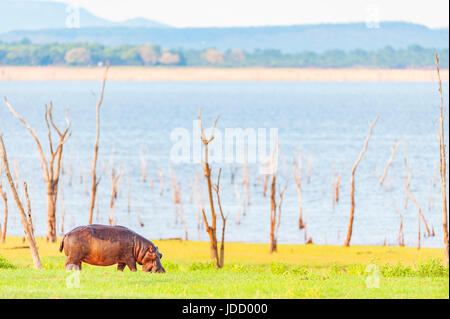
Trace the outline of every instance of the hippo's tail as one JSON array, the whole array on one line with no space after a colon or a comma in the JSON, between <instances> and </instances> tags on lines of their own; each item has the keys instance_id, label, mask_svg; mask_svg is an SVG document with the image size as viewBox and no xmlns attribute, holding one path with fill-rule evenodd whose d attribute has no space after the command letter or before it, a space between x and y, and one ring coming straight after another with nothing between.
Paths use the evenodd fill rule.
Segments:
<instances>
[{"instance_id":1,"label":"hippo's tail","mask_svg":"<svg viewBox=\"0 0 450 319\"><path fill-rule=\"evenodd\" d=\"M66 236L64 236L61 242L59 249L59 250L61 253L64 247L64 241Z\"/></svg>"}]
</instances>

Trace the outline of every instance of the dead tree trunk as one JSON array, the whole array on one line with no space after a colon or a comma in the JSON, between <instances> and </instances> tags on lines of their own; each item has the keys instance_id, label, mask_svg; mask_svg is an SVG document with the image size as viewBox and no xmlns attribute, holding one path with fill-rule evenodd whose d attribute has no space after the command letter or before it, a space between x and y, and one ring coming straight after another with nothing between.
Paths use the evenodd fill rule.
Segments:
<instances>
[{"instance_id":1,"label":"dead tree trunk","mask_svg":"<svg viewBox=\"0 0 450 319\"><path fill-rule=\"evenodd\" d=\"M276 245L278 241L278 235L279 229L281 222L282 205L283 203L284 194L287 188L287 182L285 186L282 190L281 189L279 196L278 213L277 215L278 219L274 234L275 238L274 242L275 242ZM276 249L278 247L275 247L275 251Z\"/></svg>"},{"instance_id":2,"label":"dead tree trunk","mask_svg":"<svg viewBox=\"0 0 450 319\"><path fill-rule=\"evenodd\" d=\"M411 183L412 173L412 166L410 166L409 172L410 173L405 173L404 182L408 187L408 189ZM406 193L404 208L407 209L409 196L407 190ZM406 172L408 172L408 170L406 166L405 168ZM405 163L406 165L406 160Z\"/></svg>"},{"instance_id":3,"label":"dead tree trunk","mask_svg":"<svg viewBox=\"0 0 450 319\"><path fill-rule=\"evenodd\" d=\"M272 158L272 162L271 166L272 172L271 184L270 193L270 202L271 200L270 209L270 226L269 247L269 253L277 252L277 243L276 228L275 230L276 224L277 211L276 194L276 182L278 167L279 146L277 142L277 144L273 151ZM275 160L275 153L277 156L277 160Z\"/></svg>"},{"instance_id":4,"label":"dead tree trunk","mask_svg":"<svg viewBox=\"0 0 450 319\"><path fill-rule=\"evenodd\" d=\"M39 255L36 245L35 239L31 229L31 225L29 223L23 206L21 202L16 188L13 181L9 167L6 151L1 133L0 135L0 153L5 171L5 174L9 183L14 199L18 208L21 220L26 236L30 249L34 265L36 269L42 269L42 266Z\"/></svg>"},{"instance_id":5,"label":"dead tree trunk","mask_svg":"<svg viewBox=\"0 0 450 319\"><path fill-rule=\"evenodd\" d=\"M445 251L445 256L448 264L449 260L449 246L448 219L447 200L446 177L446 165L447 167L446 158L444 122L445 115L444 112L443 101L442 84L440 76L439 63L439 57L436 53L435 57L437 66L437 71L439 80L440 104L439 132L440 154L440 173L441 183L442 205L442 215L443 235Z\"/></svg>"},{"instance_id":6,"label":"dead tree trunk","mask_svg":"<svg viewBox=\"0 0 450 319\"><path fill-rule=\"evenodd\" d=\"M250 189L249 176L247 168L247 147L246 147L242 173L243 173L243 189L244 189L246 193L246 197L247 201L246 201L245 205L248 206L251 204L250 197ZM245 215L245 211L244 209L244 213Z\"/></svg>"},{"instance_id":7,"label":"dead tree trunk","mask_svg":"<svg viewBox=\"0 0 450 319\"><path fill-rule=\"evenodd\" d=\"M302 194L301 188L302 178L302 156L300 151L299 150L298 162L294 160L293 162L293 166L292 170L295 183L297 192L298 203L299 207L299 214L298 225L299 229L303 229L304 228L303 215Z\"/></svg>"},{"instance_id":8,"label":"dead tree trunk","mask_svg":"<svg viewBox=\"0 0 450 319\"><path fill-rule=\"evenodd\" d=\"M311 178L312 162L312 157L309 157L308 161L307 162L307 182L309 183L311 182Z\"/></svg>"},{"instance_id":9,"label":"dead tree trunk","mask_svg":"<svg viewBox=\"0 0 450 319\"><path fill-rule=\"evenodd\" d=\"M276 252L277 248L276 236L275 235L276 213L276 208L277 206L275 198L276 188L276 175L274 174L272 175L271 184L271 194L270 199L271 197L270 214L270 228L269 249L269 253L271 253Z\"/></svg>"},{"instance_id":10,"label":"dead tree trunk","mask_svg":"<svg viewBox=\"0 0 450 319\"><path fill-rule=\"evenodd\" d=\"M419 217L420 218L422 218L423 222L424 222L428 237L429 236L433 235L432 234L429 228L427 223L420 206L412 193L409 187L409 183L405 183L405 187L408 195L411 199L417 208L418 209Z\"/></svg>"},{"instance_id":11,"label":"dead tree trunk","mask_svg":"<svg viewBox=\"0 0 450 319\"><path fill-rule=\"evenodd\" d=\"M13 108L5 97L5 102L9 110L18 120L24 124L34 139L37 145L44 174L44 179L46 183L47 205L47 241L56 242L56 206L58 191L58 186L61 169L61 162L63 151L63 147L70 135L69 131L70 127L70 122L68 119L68 109L66 113L66 120L67 126L64 131L60 131L55 124L53 120L52 113L53 104L51 103L49 109L45 106L45 119L48 130L48 135L50 154L48 161L46 158L40 142L34 130L30 126ZM59 136L59 141L56 149L54 151L51 133L51 126Z\"/></svg>"},{"instance_id":12,"label":"dead tree trunk","mask_svg":"<svg viewBox=\"0 0 450 319\"><path fill-rule=\"evenodd\" d=\"M147 172L147 154L145 150L143 148L141 151L141 174L143 183L146 183L147 177L146 170Z\"/></svg>"},{"instance_id":13,"label":"dead tree trunk","mask_svg":"<svg viewBox=\"0 0 450 319\"><path fill-rule=\"evenodd\" d=\"M111 180L112 188L112 192L110 202L110 213L109 222L111 226L115 225L114 210L115 201L117 197L117 183L119 180L121 176L121 172L117 173L114 167L114 164L112 164Z\"/></svg>"},{"instance_id":14,"label":"dead tree trunk","mask_svg":"<svg viewBox=\"0 0 450 319\"><path fill-rule=\"evenodd\" d=\"M339 173L336 179L335 184L335 202L338 203L339 201L339 194L340 186L341 174Z\"/></svg>"},{"instance_id":15,"label":"dead tree trunk","mask_svg":"<svg viewBox=\"0 0 450 319\"><path fill-rule=\"evenodd\" d=\"M392 147L392 152L386 165L382 176L380 179L379 184L382 185L387 175L388 171L388 169L392 161L399 146L400 141L397 141Z\"/></svg>"},{"instance_id":16,"label":"dead tree trunk","mask_svg":"<svg viewBox=\"0 0 450 319\"><path fill-rule=\"evenodd\" d=\"M31 203L29 197L27 184L28 183L24 182L24 192L26 201L27 209L27 213L28 225L29 223L31 233L33 236L34 238L34 229L32 217Z\"/></svg>"},{"instance_id":17,"label":"dead tree trunk","mask_svg":"<svg viewBox=\"0 0 450 319\"><path fill-rule=\"evenodd\" d=\"M181 186L177 181L176 176L176 172L172 171L172 169L170 169L170 173L172 181L173 187L174 196L175 218L175 224L177 223L178 219L179 216L183 225L184 233L185 240L188 240L188 231L185 217L184 212L184 208L182 198L182 191Z\"/></svg>"},{"instance_id":18,"label":"dead tree trunk","mask_svg":"<svg viewBox=\"0 0 450 319\"><path fill-rule=\"evenodd\" d=\"M262 180L263 192L263 197L266 197L267 188L270 175L267 173L269 170L270 165L270 161L268 157L267 159L264 165L265 165L265 170L266 174L264 174L263 181Z\"/></svg>"},{"instance_id":19,"label":"dead tree trunk","mask_svg":"<svg viewBox=\"0 0 450 319\"><path fill-rule=\"evenodd\" d=\"M369 132L364 144L363 148L352 168L351 177L351 206L350 217L347 235L344 246L349 248L351 239L353 226L355 203L354 195L355 191L355 173L358 166L363 156L367 150L369 141L372 134L373 129L379 117L378 114L372 123L370 123Z\"/></svg>"},{"instance_id":20,"label":"dead tree trunk","mask_svg":"<svg viewBox=\"0 0 450 319\"><path fill-rule=\"evenodd\" d=\"M246 209L242 203L241 199L240 194L237 183L234 183L235 197L236 195L238 209L237 212L237 216L236 223L239 225L241 222L241 207L242 207L244 211Z\"/></svg>"},{"instance_id":21,"label":"dead tree trunk","mask_svg":"<svg viewBox=\"0 0 450 319\"><path fill-rule=\"evenodd\" d=\"M164 189L163 184L163 171L160 169L158 169L159 183L160 196L164 195L163 194Z\"/></svg>"},{"instance_id":22,"label":"dead tree trunk","mask_svg":"<svg viewBox=\"0 0 450 319\"><path fill-rule=\"evenodd\" d=\"M174 201L174 213L175 211L174 220L175 224L179 223L178 222L180 205L181 200L179 192L178 185L176 178L176 173L173 172L171 168L170 170L170 174L172 182L173 191Z\"/></svg>"},{"instance_id":23,"label":"dead tree trunk","mask_svg":"<svg viewBox=\"0 0 450 319\"><path fill-rule=\"evenodd\" d=\"M225 233L226 223L228 216L226 217L224 216L221 204L219 190L220 192L220 183L221 169L219 169L219 172L216 186L214 187L213 185L213 188L216 193L217 200L220 214L222 219L222 227L221 242L219 260L219 268L222 268L224 265L224 251Z\"/></svg>"},{"instance_id":24,"label":"dead tree trunk","mask_svg":"<svg viewBox=\"0 0 450 319\"><path fill-rule=\"evenodd\" d=\"M220 268L220 262L217 248L216 225L216 216L214 204L213 196L212 192L213 188L211 180L211 171L209 166L208 157L208 145L214 138L214 130L218 121L219 117L215 120L212 132L211 137L207 139L201 123L200 111L198 117L200 123L201 133L201 139L204 146L204 160L202 165L208 188L208 193L210 205L211 221L211 225L209 225L204 209L202 209L203 217L204 222L206 230L210 238L210 254L211 258L215 263L216 267Z\"/></svg>"},{"instance_id":25,"label":"dead tree trunk","mask_svg":"<svg viewBox=\"0 0 450 319\"><path fill-rule=\"evenodd\" d=\"M399 245L400 247L404 247L404 240L403 223L403 216L400 211L397 207L394 201L394 209L396 210L400 217L400 223L398 239Z\"/></svg>"},{"instance_id":26,"label":"dead tree trunk","mask_svg":"<svg viewBox=\"0 0 450 319\"><path fill-rule=\"evenodd\" d=\"M2 173L3 165L1 161L0 164L0 196L2 197L4 204L4 220L3 227L1 231L1 239L2 243L4 243L6 239L7 226L8 220L8 213L7 196L5 192L3 191L2 182Z\"/></svg>"},{"instance_id":27,"label":"dead tree trunk","mask_svg":"<svg viewBox=\"0 0 450 319\"><path fill-rule=\"evenodd\" d=\"M97 189L100 180L101 179L97 180L96 173L96 169L98 157L99 142L100 130L100 108L103 101L104 91L107 78L108 68L109 70L109 64L107 64L105 70L101 91L100 97L97 103L96 110L96 137L94 147L94 155L91 172L92 179L91 194L89 212L89 218L88 223L92 225L93 214L95 206L96 199Z\"/></svg>"}]
</instances>

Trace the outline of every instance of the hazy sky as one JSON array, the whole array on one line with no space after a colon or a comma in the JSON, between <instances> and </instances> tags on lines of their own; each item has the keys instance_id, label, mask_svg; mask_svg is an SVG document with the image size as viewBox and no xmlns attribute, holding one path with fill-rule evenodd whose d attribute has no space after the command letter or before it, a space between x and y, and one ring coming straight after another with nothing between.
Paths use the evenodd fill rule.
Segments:
<instances>
[{"instance_id":1,"label":"hazy sky","mask_svg":"<svg viewBox=\"0 0 450 319\"><path fill-rule=\"evenodd\" d=\"M62 2L77 4L97 15L112 20L119 21L136 17L143 17L178 27L232 26L274 25L305 24L339 22L363 22L368 20L395 21L415 22L432 28L449 26L449 0L443 0L343 0L337 1L331 0L201 0L56 0Z\"/></svg>"}]
</instances>

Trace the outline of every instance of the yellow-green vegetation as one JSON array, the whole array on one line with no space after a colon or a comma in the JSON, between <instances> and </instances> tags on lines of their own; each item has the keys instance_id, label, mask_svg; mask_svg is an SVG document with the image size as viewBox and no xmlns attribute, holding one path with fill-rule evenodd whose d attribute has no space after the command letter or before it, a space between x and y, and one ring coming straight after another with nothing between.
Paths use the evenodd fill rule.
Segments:
<instances>
[{"instance_id":1,"label":"yellow-green vegetation","mask_svg":"<svg viewBox=\"0 0 450 319\"><path fill-rule=\"evenodd\" d=\"M133 273L127 269L123 272L117 272L114 267L97 267L84 264L81 273L67 272L62 268L66 256L58 251L59 243L47 243L44 238L38 238L37 242L44 269L40 271L33 269L30 253L22 239L17 237L8 237L6 243L0 245L0 298L449 298L449 270L445 263L442 249L352 246L348 248L336 246L296 245L279 245L277 253L269 255L267 244L226 243L225 268L217 271L209 261L209 243L171 240L154 242L164 256L162 262L167 274ZM79 276L79 287L73 283L74 276Z\"/></svg>"}]
</instances>

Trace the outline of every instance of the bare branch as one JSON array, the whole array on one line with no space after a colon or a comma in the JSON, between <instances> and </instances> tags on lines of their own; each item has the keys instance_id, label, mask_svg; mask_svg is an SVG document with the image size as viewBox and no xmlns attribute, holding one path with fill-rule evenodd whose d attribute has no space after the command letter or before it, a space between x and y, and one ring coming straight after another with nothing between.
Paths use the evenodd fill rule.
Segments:
<instances>
[{"instance_id":1,"label":"bare branch","mask_svg":"<svg viewBox=\"0 0 450 319\"><path fill-rule=\"evenodd\" d=\"M44 169L44 176L47 181L50 180L47 163L42 147L38 138L35 132L31 127L28 122L19 115L14 109L9 102L5 96L4 99L5 103L9 110L19 121L23 123L30 133L34 139L37 145L40 156L41 162Z\"/></svg>"},{"instance_id":2,"label":"bare branch","mask_svg":"<svg viewBox=\"0 0 450 319\"><path fill-rule=\"evenodd\" d=\"M351 177L351 206L350 217L347 235L344 245L346 247L350 246L350 242L352 233L354 216L355 202L354 198L355 186L355 172L363 156L367 150L369 141L371 137L373 129L379 117L378 114L372 123L369 123L369 132L364 143L364 146L352 168Z\"/></svg>"},{"instance_id":3,"label":"bare branch","mask_svg":"<svg viewBox=\"0 0 450 319\"><path fill-rule=\"evenodd\" d=\"M383 174L379 182L380 185L382 185L388 172L388 169L391 163L398 148L400 144L400 141L396 141L398 142L395 142L391 149L392 150L391 155L389 158L384 170Z\"/></svg>"},{"instance_id":4,"label":"bare branch","mask_svg":"<svg viewBox=\"0 0 450 319\"><path fill-rule=\"evenodd\" d=\"M107 76L109 68L109 63L107 63L106 66L102 84L101 92L100 97L97 103L96 110L96 135L94 147L94 155L91 172L92 178L91 196L89 212L89 224L92 224L92 220L95 203L95 199L97 191L97 187L100 181L96 177L96 170L98 155L99 144L100 128L100 108L102 104L104 95L105 85L107 80Z\"/></svg>"}]
</instances>

